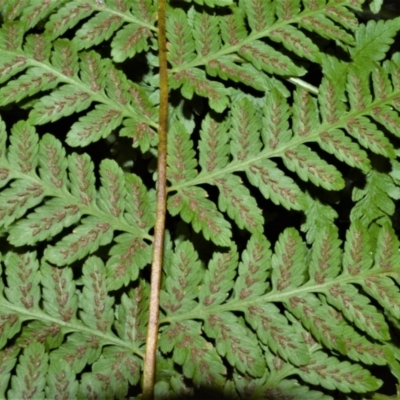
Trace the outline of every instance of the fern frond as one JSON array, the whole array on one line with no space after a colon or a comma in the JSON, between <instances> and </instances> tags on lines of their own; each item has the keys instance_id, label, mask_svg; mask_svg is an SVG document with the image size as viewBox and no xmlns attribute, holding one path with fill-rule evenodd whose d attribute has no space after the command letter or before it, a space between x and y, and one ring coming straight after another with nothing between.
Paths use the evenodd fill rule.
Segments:
<instances>
[{"instance_id":1,"label":"fern frond","mask_svg":"<svg viewBox=\"0 0 400 400\"><path fill-rule=\"evenodd\" d=\"M276 5L269 2L248 1L239 3L239 7L234 7L223 17L199 14L193 8L190 13L189 22L186 22L185 17L181 10L171 11L169 33L171 43L177 43L171 46L170 58L172 65L174 88L183 84L187 86L187 81L175 78L192 73L194 68L203 65L211 76L219 76L224 79L228 78L236 81L240 73L244 77L243 81L251 86L256 87L252 79L246 77L245 71L239 71L248 62L259 70L285 76L302 76L306 71L281 52L276 50L260 39L267 38L282 44L291 52L310 60L323 63L324 59L318 48L309 37L292 25L297 24L328 39L341 40L345 43L353 44L355 40L353 35L346 32L340 25L354 30L358 24L353 15L340 3L327 7L325 3L306 3L306 7L301 11L300 2L285 1ZM228 65L219 61L221 56L237 54ZM186 87L181 91L185 97L192 98ZM221 36L224 42L222 46L218 38L218 19ZM264 77L268 83L269 75L257 74ZM247 31L247 22L252 31L249 35ZM359 8L356 2L352 7ZM204 93L196 92L204 97ZM278 19L273 18L275 13Z\"/></svg>"},{"instance_id":2,"label":"fern frond","mask_svg":"<svg viewBox=\"0 0 400 400\"><path fill-rule=\"evenodd\" d=\"M216 340L217 352L242 374L246 371L256 378L262 376L262 369L245 361L253 351L259 351L252 347L257 342L253 335L255 333L263 343L262 352L271 351L280 358L287 371L286 377L295 373L311 385L320 385L328 390L352 391L363 393L376 390L382 383L359 363L384 365L387 361L384 344L391 342L387 321L371 301L371 296L374 300L380 284L388 284L387 272L397 270L398 244L390 230L381 229L379 235L379 246L376 251L376 264L372 267L373 258L368 247L368 234L361 224L354 224L347 233L343 261L341 246L337 232L331 227L315 240L310 252L295 229L288 229L281 236L275 247L275 253L272 257L271 272L264 265L269 260L268 253L263 251L265 243L255 236L250 240L239 265L239 277L235 278L237 263L236 252L216 253L204 272L184 254L193 254L193 249L187 243L178 245L175 251L176 257L179 253L179 263L172 260L168 263L167 273L174 278L168 281L162 300L162 306L167 314L162 323L171 324L167 332L181 332L186 321L197 319L203 321L205 340ZM236 343L229 330L223 331L228 328L244 330L240 335L247 342L247 355L239 356L243 351ZM398 288L394 284L380 305L386 307L400 296ZM169 340L161 346L166 355L172 347L173 333L168 333ZM391 261L391 267L384 265L381 252L383 248ZM323 350L334 349L344 357L340 360ZM200 278L203 282L199 293L194 290ZM287 311L284 315L274 303L280 303ZM186 286L190 307L181 306L185 303ZM361 295L356 288L360 286L368 288ZM237 318L237 312L244 316L247 324ZM175 354L173 360L182 365L182 360ZM310 272L306 269L308 257L311 261ZM219 344L219 336L224 336L224 345ZM353 329L352 322L363 332ZM245 281L249 290L242 288ZM233 289L232 296L225 296Z\"/></svg>"},{"instance_id":3,"label":"fern frond","mask_svg":"<svg viewBox=\"0 0 400 400\"><path fill-rule=\"evenodd\" d=\"M139 395L143 371L147 369L152 338L145 335L158 325L159 345L154 390L157 399L198 396L207 397L210 388L232 399L278 398L328 400L338 397L363 398L380 396L391 383L379 380L384 373L400 381L400 353L398 345L400 291L398 221L396 201L400 199L399 127L400 123L400 56L393 45L400 27L400 18L364 22L382 7L381 1L347 0L83 0L0 0L0 241L0 398L126 398ZM161 284L147 271L154 247L162 247L154 233L157 209L166 208L155 194L161 177L167 178L167 219ZM160 292L160 322L155 324L147 315L156 293ZM157 131L168 124L168 147L157 149ZM168 104L160 103L160 76L167 76ZM155 170L156 158L167 161L167 170ZM158 121L158 110L168 108L169 119ZM156 8L167 3L165 19ZM160 44L166 21L167 43Z\"/></svg>"},{"instance_id":4,"label":"fern frond","mask_svg":"<svg viewBox=\"0 0 400 400\"><path fill-rule=\"evenodd\" d=\"M76 373L82 371L87 364L93 364L92 369L98 374L106 361L114 359L114 363L122 363L129 376L122 374L122 381L117 368L112 364L119 390L126 393L128 382L135 385L139 379L140 359L132 353L132 349L124 349L123 341L110 330L113 323L113 300L107 293L104 264L97 258L89 259L84 266L82 282L84 286L82 292L78 291L73 280L72 270L68 267L60 270L45 263L41 265L43 273L37 274L39 263L34 253L23 256L9 252L5 262L7 278L7 286L0 295L2 340L14 336L21 328L21 322L32 319L23 329L17 340L17 345L25 350L18 360L17 373L12 377L8 394L19 397L24 393L30 397L39 395L46 385L46 395L56 392L73 395L78 389L78 382L75 378ZM137 326L136 343L144 339L139 333L143 328L139 319L135 321L136 317L140 318L140 310L135 311L126 300L119 307L117 330L122 338L126 333L125 323L128 327ZM9 372L16 360L17 352L11 347L1 351L1 359L2 379L0 389L4 392L8 386ZM53 372L47 372L48 361L49 357L45 349L57 348L50 355L51 365L55 368ZM43 291L43 310L39 304L41 287ZM54 371L59 371L63 376L56 379ZM107 350L102 352L102 348L107 342L110 346ZM40 365L40 375L32 375ZM27 365L31 361L37 366L33 369ZM96 378L102 382L101 374ZM138 304L142 301L137 296ZM142 355L137 347L137 354ZM63 335L67 336L65 343ZM127 334L132 335L132 330Z\"/></svg>"},{"instance_id":5,"label":"fern frond","mask_svg":"<svg viewBox=\"0 0 400 400\"><path fill-rule=\"evenodd\" d=\"M152 120L154 116L153 104L149 99L147 93L137 85L127 81L126 76L117 70L108 63L100 60L99 55L93 52L78 54L78 47L75 42L64 39L59 39L53 43L54 49L50 56L49 38L47 34L28 36L24 57L18 49L20 44L7 44L12 33L11 28L3 27L0 36L4 44L5 54L4 63L0 68L0 76L3 81L10 79L12 75L26 68L26 74L1 89L3 96L2 104L9 104L16 101L22 101L39 92L45 90L53 89L50 94L32 103L34 107L29 116L28 121L32 124L44 124L87 109L93 101L98 103L93 110L81 117L80 122L74 124L68 134L69 143L74 146L83 146L107 136L121 125L126 116L137 125L141 126L142 136L148 135L156 125ZM100 90L104 76L107 76L107 90ZM116 100L119 105L112 104L112 100ZM107 75L104 68L109 68ZM133 102L128 106L131 98ZM11 40L15 42L14 36ZM61 83L65 84L57 87Z\"/></svg>"},{"instance_id":6,"label":"fern frond","mask_svg":"<svg viewBox=\"0 0 400 400\"><path fill-rule=\"evenodd\" d=\"M9 241L17 246L29 245L52 238L74 224L78 224L69 235L65 233L59 242L45 250L46 258L57 265L63 265L84 258L102 246L111 242L114 236L113 232L124 224L127 228L121 230L131 233L121 237L126 247L127 257L134 249L143 254L143 260L132 264L142 269L149 260L148 245L143 240L147 235L141 236L138 232L151 229L155 219L149 215L154 206L154 193L148 193L137 178L130 176L126 177L122 170L116 163L109 161L103 162L100 167L100 177L102 185L97 192L95 186L94 167L88 155L71 155L68 161L65 152L59 141L49 134L44 135L40 142L34 128L26 123L22 122L13 126L9 149L5 151L2 159L3 185L11 180L11 184L0 193L0 209L4 216L2 220L4 225L10 224L27 213L29 209L36 207L26 218L13 225L9 232ZM113 259L116 250L122 248L118 246L110 251L111 258L108 268L117 264L121 267L127 263L127 258ZM127 192L127 187L134 188L139 196L136 204ZM128 278L124 277L121 282L127 283L138 278L137 268ZM136 218L125 220L125 210L135 211ZM39 166L40 178L34 170ZM45 195L47 198L45 204L41 205Z\"/></svg>"}]
</instances>

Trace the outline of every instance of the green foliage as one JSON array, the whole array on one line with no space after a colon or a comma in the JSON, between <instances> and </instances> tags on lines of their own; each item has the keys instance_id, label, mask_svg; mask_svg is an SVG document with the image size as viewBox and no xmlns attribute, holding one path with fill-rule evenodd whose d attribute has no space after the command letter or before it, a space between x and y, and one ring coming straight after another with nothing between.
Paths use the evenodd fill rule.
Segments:
<instances>
[{"instance_id":1,"label":"green foliage","mask_svg":"<svg viewBox=\"0 0 400 400\"><path fill-rule=\"evenodd\" d=\"M356 0L172 0L167 8L168 74L170 92L168 144L168 197L155 394L157 399L187 397L210 388L229 398L288 399L381 398L396 391L393 381L400 380L400 257L397 201L400 197L400 73L400 56L393 45L400 28L400 18L368 20L365 7L378 14L384 2ZM157 0L0 0L0 388L0 398L120 399L140 397L149 301L149 281L156 208L156 172L159 90Z\"/></svg>"}]
</instances>

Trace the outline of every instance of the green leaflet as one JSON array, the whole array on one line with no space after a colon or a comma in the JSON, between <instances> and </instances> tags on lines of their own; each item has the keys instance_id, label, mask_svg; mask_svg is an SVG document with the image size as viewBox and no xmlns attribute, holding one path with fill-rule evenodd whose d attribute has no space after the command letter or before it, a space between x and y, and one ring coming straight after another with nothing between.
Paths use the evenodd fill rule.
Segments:
<instances>
[{"instance_id":1,"label":"green leaflet","mask_svg":"<svg viewBox=\"0 0 400 400\"><path fill-rule=\"evenodd\" d=\"M178 310L185 311L189 311L197 305L192 300L197 298L199 290L198 286L202 278L202 268L193 247L190 242L182 242L177 247L173 256L166 259L165 272L167 276L164 281L164 289L161 293L161 304L167 313L172 313Z\"/></svg>"},{"instance_id":2,"label":"green leaflet","mask_svg":"<svg viewBox=\"0 0 400 400\"><path fill-rule=\"evenodd\" d=\"M271 47L264 44L261 42L255 41L250 45L242 46L239 53L242 57L253 64L258 70L262 70L268 73L275 74L299 76L304 74L304 70L298 67L290 61L290 59L276 51Z\"/></svg>"},{"instance_id":3,"label":"green leaflet","mask_svg":"<svg viewBox=\"0 0 400 400\"><path fill-rule=\"evenodd\" d=\"M80 76L83 82L89 85L94 92L98 92L102 86L101 84L106 75L105 64L101 59L100 55L92 50L87 52L80 52L80 70L81 68Z\"/></svg>"},{"instance_id":4,"label":"green leaflet","mask_svg":"<svg viewBox=\"0 0 400 400\"><path fill-rule=\"evenodd\" d=\"M299 13L300 9L300 2L299 0L296 0L292 1L285 1L281 4L278 4L276 8L276 13L278 17L284 19L282 20L287 20L294 17L295 16Z\"/></svg>"},{"instance_id":5,"label":"green leaflet","mask_svg":"<svg viewBox=\"0 0 400 400\"><path fill-rule=\"evenodd\" d=\"M156 204L156 195L154 190L148 190L139 176L132 174L125 174L126 200L125 204L126 212L124 216L127 222L138 226L143 229L149 230L155 225L155 215L154 215Z\"/></svg>"},{"instance_id":6,"label":"green leaflet","mask_svg":"<svg viewBox=\"0 0 400 400\"><path fill-rule=\"evenodd\" d=\"M246 330L242 323L241 325L236 317L231 312L217 315L209 315L204 324L204 330L208 337L216 339L216 349L221 356L225 356L228 362L237 369L240 373L258 377L262 376L265 372L265 362L262 358L261 349L255 345L256 341L253 334Z\"/></svg>"},{"instance_id":7,"label":"green leaflet","mask_svg":"<svg viewBox=\"0 0 400 400\"><path fill-rule=\"evenodd\" d=\"M381 0L373 0L370 5L370 8L372 12L377 13L379 12L382 6L383 1Z\"/></svg>"},{"instance_id":8,"label":"green leaflet","mask_svg":"<svg viewBox=\"0 0 400 400\"><path fill-rule=\"evenodd\" d=\"M172 124L169 131L170 135L168 144L169 148L168 169L168 176L171 183L192 179L197 176L196 166L196 162L194 158L195 153L193 150L193 145L189 138L189 134L185 129L184 125L178 121Z\"/></svg>"},{"instance_id":9,"label":"green leaflet","mask_svg":"<svg viewBox=\"0 0 400 400\"><path fill-rule=\"evenodd\" d=\"M73 280L72 270L68 268L61 269L53 267L46 263L42 265L43 277L42 281L43 289L44 308L48 314L60 318L65 322L77 318L78 300L75 284Z\"/></svg>"},{"instance_id":10,"label":"green leaflet","mask_svg":"<svg viewBox=\"0 0 400 400\"><path fill-rule=\"evenodd\" d=\"M253 298L263 294L268 290L269 286L268 278L270 274L271 258L270 244L263 235L253 235L248 242L246 249L242 254L242 261L239 263L238 276L235 281L234 292L235 297L240 299Z\"/></svg>"},{"instance_id":11,"label":"green leaflet","mask_svg":"<svg viewBox=\"0 0 400 400\"><path fill-rule=\"evenodd\" d=\"M39 399L44 398L44 391L46 382L45 377L48 366L48 355L46 354L44 346L40 343L32 343L26 348L25 348L23 353L20 357L16 375L12 377L11 384L11 389L7 392L7 396L14 398L30 397L34 396Z\"/></svg>"},{"instance_id":12,"label":"green leaflet","mask_svg":"<svg viewBox=\"0 0 400 400\"><path fill-rule=\"evenodd\" d=\"M15 170L19 170L24 173L33 172L37 166L38 160L38 136L32 126L21 121L13 126L11 143L9 149L8 157L11 168Z\"/></svg>"},{"instance_id":13,"label":"green leaflet","mask_svg":"<svg viewBox=\"0 0 400 400\"><path fill-rule=\"evenodd\" d=\"M0 28L0 43L2 43L2 48L11 51L15 51L19 53L23 40L23 35L25 32L26 28L22 22L18 21L8 21ZM24 57L21 58L24 59Z\"/></svg>"},{"instance_id":14,"label":"green leaflet","mask_svg":"<svg viewBox=\"0 0 400 400\"><path fill-rule=\"evenodd\" d=\"M53 357L68 362L75 374L81 372L87 364L91 364L100 357L102 350L102 346L98 337L94 335L86 335L78 332L68 335L68 339L52 353ZM79 352L79 357L75 356L77 349Z\"/></svg>"},{"instance_id":15,"label":"green leaflet","mask_svg":"<svg viewBox=\"0 0 400 400\"><path fill-rule=\"evenodd\" d=\"M10 52L5 52L2 57L0 64L0 82L2 83L6 81L14 75L26 68L26 57L22 55L14 54ZM0 30L0 34L2 33Z\"/></svg>"},{"instance_id":16,"label":"green leaflet","mask_svg":"<svg viewBox=\"0 0 400 400\"><path fill-rule=\"evenodd\" d=\"M207 73L212 77L217 76L225 80L229 79L235 82L243 81L247 86L252 87L260 91L267 91L273 88L275 82L267 77L267 75L262 76L258 74L258 72L250 63L245 63L239 66L233 62L233 58L229 57L223 57L211 60L206 66Z\"/></svg>"},{"instance_id":17,"label":"green leaflet","mask_svg":"<svg viewBox=\"0 0 400 400\"><path fill-rule=\"evenodd\" d=\"M193 68L193 69L176 74L171 79L170 84L173 89L181 87L182 95L188 99L192 99L194 93L200 96L209 98L210 105L216 112L221 112L228 106L228 97L230 93L229 89L227 89L221 84L219 82L207 80L205 74L199 69Z\"/></svg>"},{"instance_id":18,"label":"green leaflet","mask_svg":"<svg viewBox=\"0 0 400 400\"><path fill-rule=\"evenodd\" d=\"M0 361L2 368L2 374L0 378L0 392L1 396L5 397L5 392L6 392L11 373L10 373L14 367L17 361L17 357L19 350L15 348L12 348L7 350L2 350L0 353Z\"/></svg>"},{"instance_id":19,"label":"green leaflet","mask_svg":"<svg viewBox=\"0 0 400 400\"><path fill-rule=\"evenodd\" d=\"M4 288L4 294L7 301L27 310L36 309L38 306L41 296L39 284L40 280L40 276L36 273L40 267L35 253L29 253L21 255L14 253L8 253L7 257L4 261L6 265L7 284L8 286ZM14 319L13 323L17 321ZM11 317L9 316L6 320Z\"/></svg>"},{"instance_id":20,"label":"green leaflet","mask_svg":"<svg viewBox=\"0 0 400 400\"><path fill-rule=\"evenodd\" d=\"M370 162L365 151L361 150L359 146L354 142L340 130L333 130L328 132L323 132L320 137L318 142L321 148L331 154L333 154L340 160L353 167L357 167L365 172L368 172L370 168Z\"/></svg>"},{"instance_id":21,"label":"green leaflet","mask_svg":"<svg viewBox=\"0 0 400 400\"><path fill-rule=\"evenodd\" d=\"M176 363L182 366L184 375L188 378L192 378L197 385L221 384L226 371L221 359L213 350L213 347L200 336L194 334L200 332L200 327L198 323L188 321L183 324L176 324L172 325L165 330L163 335L164 339L160 343L160 349L164 352L169 352L174 346L173 358ZM192 363L196 357L200 362L198 363ZM187 346L190 342L191 346Z\"/></svg>"},{"instance_id":22,"label":"green leaflet","mask_svg":"<svg viewBox=\"0 0 400 400\"><path fill-rule=\"evenodd\" d=\"M282 43L287 49L302 57L304 57L313 61L320 61L322 56L317 46L305 35L301 31L297 30L289 24L288 26L278 29L272 30L270 37L274 41Z\"/></svg>"},{"instance_id":23,"label":"green leaflet","mask_svg":"<svg viewBox=\"0 0 400 400\"><path fill-rule=\"evenodd\" d=\"M280 291L292 287L297 287L304 283L305 273L305 262L306 249L298 234L298 232L292 229L287 229L280 237L275 247L275 253L271 261L272 272L271 277L273 288Z\"/></svg>"},{"instance_id":24,"label":"green leaflet","mask_svg":"<svg viewBox=\"0 0 400 400\"><path fill-rule=\"evenodd\" d=\"M193 36L197 54L205 56L210 53L214 53L220 49L221 45L221 40L219 36L219 18L215 15L211 15L205 12L201 13L197 12L195 8L192 8L189 15L190 18L189 21L191 28L196 28L192 30Z\"/></svg>"},{"instance_id":25,"label":"green leaflet","mask_svg":"<svg viewBox=\"0 0 400 400\"><path fill-rule=\"evenodd\" d=\"M135 24L125 25L116 35L112 43L112 52L111 52L113 59L117 62L123 62L126 58L130 58L143 51L147 51L149 48L148 42L148 38L152 36L152 34L150 30Z\"/></svg>"},{"instance_id":26,"label":"green leaflet","mask_svg":"<svg viewBox=\"0 0 400 400\"><path fill-rule=\"evenodd\" d=\"M97 141L102 138L106 138L116 128L122 123L122 116L119 111L103 105L98 105L93 111L89 112L86 116L81 118L78 122L73 125L68 135L68 144L72 146L85 146L92 142Z\"/></svg>"},{"instance_id":27,"label":"green leaflet","mask_svg":"<svg viewBox=\"0 0 400 400\"><path fill-rule=\"evenodd\" d=\"M321 383L321 375L325 376L329 379L323 379L323 386L329 389L339 388L343 392L354 390L361 392L366 392L376 390L376 388L380 386L381 382L377 379L373 377L367 372L364 371L359 367L346 362L341 362L334 358L329 358L326 354L319 352L314 354L315 358L310 364L310 365L299 370L299 374L301 378L313 384ZM363 381L362 385L360 385L360 381Z\"/></svg>"},{"instance_id":28,"label":"green leaflet","mask_svg":"<svg viewBox=\"0 0 400 400\"><path fill-rule=\"evenodd\" d=\"M110 328L113 322L113 315L112 311L113 299L106 295L106 289L105 270L104 265L101 260L95 257L90 257L83 266L83 273L82 282L84 286L82 291L83 301L83 310L80 316L90 327L95 328L103 332L110 330Z\"/></svg>"},{"instance_id":29,"label":"green leaflet","mask_svg":"<svg viewBox=\"0 0 400 400\"><path fill-rule=\"evenodd\" d=\"M374 305L373 307L365 296L359 294L356 288L352 285L337 285L332 287L327 295L328 301L338 309L342 310L343 313L346 318L355 323L355 325L363 329L372 337L378 339L387 339L390 337L387 325L384 318L378 311ZM354 309L349 302L350 298L352 303L355 299L357 305ZM360 314L360 310L364 311Z\"/></svg>"},{"instance_id":30,"label":"green leaflet","mask_svg":"<svg viewBox=\"0 0 400 400\"><path fill-rule=\"evenodd\" d=\"M239 228L248 230L250 232L254 233L262 231L262 225L264 221L261 210L250 193L246 186L243 185L239 177L235 175L227 175L226 178L221 178L214 181L220 192L218 205L222 212L227 212L228 216L234 220ZM236 190L232 190L235 186Z\"/></svg>"},{"instance_id":31,"label":"green leaflet","mask_svg":"<svg viewBox=\"0 0 400 400\"><path fill-rule=\"evenodd\" d=\"M359 142L365 147L369 148L376 153L381 154L387 157L393 158L395 156L394 151L390 143L387 139L381 132L377 131L376 127L365 119L352 120L347 123L348 132L353 136L356 137Z\"/></svg>"},{"instance_id":32,"label":"green leaflet","mask_svg":"<svg viewBox=\"0 0 400 400\"><path fill-rule=\"evenodd\" d=\"M51 199L43 206L36 208L35 212L28 215L27 219L20 221L11 228L9 238L10 242L18 246L26 244L31 244L51 238L62 231L66 227L70 226L78 222L82 215L78 207L74 204L68 203L61 199Z\"/></svg>"},{"instance_id":33,"label":"green leaflet","mask_svg":"<svg viewBox=\"0 0 400 400\"><path fill-rule=\"evenodd\" d=\"M125 179L123 171L119 167L117 163L111 160L105 160L100 166L100 173L102 185L99 191L99 208L117 218L123 215L125 207L125 198L127 194L125 186Z\"/></svg>"},{"instance_id":34,"label":"green leaflet","mask_svg":"<svg viewBox=\"0 0 400 400\"><path fill-rule=\"evenodd\" d=\"M317 237L321 237L321 230L323 235L326 228L331 228L335 220L338 216L337 212L329 205L323 204L313 200L310 196L306 196L306 206L305 208L307 217L307 221L301 226L301 230L306 233L307 243L313 243ZM322 257L323 260L326 257ZM310 276L312 277L312 273Z\"/></svg>"},{"instance_id":35,"label":"green leaflet","mask_svg":"<svg viewBox=\"0 0 400 400\"><path fill-rule=\"evenodd\" d=\"M266 389L267 395L274 396L288 396L294 398L306 398L312 400L327 400L333 398L318 391L311 390L301 385L297 381L293 380L283 380L277 385L272 386Z\"/></svg>"},{"instance_id":36,"label":"green leaflet","mask_svg":"<svg viewBox=\"0 0 400 400\"><path fill-rule=\"evenodd\" d=\"M355 222L347 233L346 237L345 250L343 258L343 263L344 271L350 275L356 276L364 271L369 269L372 265L372 258L365 228L361 223Z\"/></svg>"},{"instance_id":37,"label":"green leaflet","mask_svg":"<svg viewBox=\"0 0 400 400\"><path fill-rule=\"evenodd\" d=\"M296 172L300 178L306 181L309 180L315 184L331 190L338 190L344 188L344 182L340 175L339 171L318 159L319 157L308 148L305 146L300 146L294 150L289 150L284 153L283 160L285 165L288 169Z\"/></svg>"},{"instance_id":38,"label":"green leaflet","mask_svg":"<svg viewBox=\"0 0 400 400\"><path fill-rule=\"evenodd\" d=\"M254 186L258 187L266 199L270 199L273 203L282 205L288 209L304 209L304 195L294 181L283 173L280 169L276 168L276 164L273 162L265 159L263 163L255 163L248 168L247 172L247 176L249 180Z\"/></svg>"},{"instance_id":39,"label":"green leaflet","mask_svg":"<svg viewBox=\"0 0 400 400\"><path fill-rule=\"evenodd\" d=\"M252 30L261 31L266 28L273 24L274 20L275 20L273 11L273 7L271 1L267 1L260 3L253 1L248 2L241 0L239 4L244 8L247 16L248 22Z\"/></svg>"},{"instance_id":40,"label":"green leaflet","mask_svg":"<svg viewBox=\"0 0 400 400\"><path fill-rule=\"evenodd\" d=\"M230 224L223 217L214 204L210 200L206 199L207 193L200 188L195 187L190 189L181 191L169 198L168 205L168 211L173 215L180 213L183 220L188 223L191 223L195 232L202 232L206 240L211 240L217 244L223 246L227 246L231 243L229 239L231 235Z\"/></svg>"},{"instance_id":41,"label":"green leaflet","mask_svg":"<svg viewBox=\"0 0 400 400\"><path fill-rule=\"evenodd\" d=\"M271 304L260 307L251 305L245 313L245 319L256 331L258 336L263 343L267 344L272 351L278 354L283 358L295 365L302 365L307 364L310 360L309 350L306 344L299 334L301 330L299 326L293 326L289 325L285 317L281 316L278 308Z\"/></svg>"},{"instance_id":42,"label":"green leaflet","mask_svg":"<svg viewBox=\"0 0 400 400\"><path fill-rule=\"evenodd\" d=\"M146 322L145 318L146 311L145 306L148 300L148 295L146 287L144 283L143 285L130 292L130 296L124 294L121 299L121 304L118 306L114 326L118 333L119 337L140 343L144 343L146 335Z\"/></svg>"},{"instance_id":43,"label":"green leaflet","mask_svg":"<svg viewBox=\"0 0 400 400\"><path fill-rule=\"evenodd\" d=\"M380 60L385 56L386 52L393 40L393 38L399 27L400 19L394 19L390 21L369 21L368 24L360 26L356 33L356 46L351 52L353 59L359 62L363 62L365 60Z\"/></svg>"},{"instance_id":44,"label":"green leaflet","mask_svg":"<svg viewBox=\"0 0 400 400\"><path fill-rule=\"evenodd\" d=\"M259 138L259 131L260 127L256 110L252 103L249 99L244 98L234 104L232 108L231 124L230 135L231 139L230 144L230 150L234 158L240 161L245 160L249 155L258 153L261 148L261 142Z\"/></svg>"},{"instance_id":45,"label":"green leaflet","mask_svg":"<svg viewBox=\"0 0 400 400\"><path fill-rule=\"evenodd\" d=\"M341 41L345 43L351 44L355 43L353 37L344 30L340 28L335 24L328 18L323 15L317 15L316 17L312 16L302 19L300 25L307 30L314 31L323 37L328 39L334 37Z\"/></svg>"},{"instance_id":46,"label":"green leaflet","mask_svg":"<svg viewBox=\"0 0 400 400\"><path fill-rule=\"evenodd\" d=\"M95 10L90 3L82 3L78 1L67 1L66 4L50 16L49 20L46 25L46 29L52 36L54 38L61 36L64 32L73 27L81 20L90 15Z\"/></svg>"},{"instance_id":47,"label":"green leaflet","mask_svg":"<svg viewBox=\"0 0 400 400\"><path fill-rule=\"evenodd\" d=\"M75 153L69 156L68 162L69 176L71 183L71 194L75 196L85 205L93 204L96 198L95 181L94 172L93 174L94 167L93 162L87 154L79 155Z\"/></svg>"},{"instance_id":48,"label":"green leaflet","mask_svg":"<svg viewBox=\"0 0 400 400\"><path fill-rule=\"evenodd\" d=\"M52 367L48 372L47 378L46 397L49 398L54 398L57 396L65 396L76 397L78 390L78 382L72 369L68 362L64 360L54 359L50 359Z\"/></svg>"},{"instance_id":49,"label":"green leaflet","mask_svg":"<svg viewBox=\"0 0 400 400\"><path fill-rule=\"evenodd\" d=\"M129 283L138 279L140 269L151 263L151 248L148 243L133 235L129 234L121 234L115 238L115 243L108 253L110 257L107 262L106 267L106 277L108 290L119 289L122 285L127 286Z\"/></svg>"},{"instance_id":50,"label":"green leaflet","mask_svg":"<svg viewBox=\"0 0 400 400\"><path fill-rule=\"evenodd\" d=\"M30 68L26 74L22 75L16 79L9 82L8 85L0 89L1 102L1 106L11 103L17 102L28 96L32 96L41 91L44 91L52 89L57 85L57 77L53 74L40 68Z\"/></svg>"},{"instance_id":51,"label":"green leaflet","mask_svg":"<svg viewBox=\"0 0 400 400\"><path fill-rule=\"evenodd\" d=\"M399 195L399 188L394 183L390 176L384 175L373 169L366 177L366 188L362 189L358 188L354 189L352 196L357 202L351 213L351 219L362 221L365 226L371 221L380 219L384 220L389 216L393 215L395 208L395 202L391 199L397 199Z\"/></svg>"},{"instance_id":52,"label":"green leaflet","mask_svg":"<svg viewBox=\"0 0 400 400\"><path fill-rule=\"evenodd\" d=\"M235 248L232 248L230 252L226 253L216 253L213 257L208 266L208 269L205 273L204 280L204 284L199 294L199 302L205 305L219 304L223 303L233 286L233 279L235 275L235 269L237 261L237 253Z\"/></svg>"},{"instance_id":53,"label":"green leaflet","mask_svg":"<svg viewBox=\"0 0 400 400\"><path fill-rule=\"evenodd\" d=\"M169 48L169 58L173 65L178 65L184 62L190 62L195 58L194 49L194 41L190 31L190 27L186 19L186 16L183 10L174 10L168 19L167 31L168 39L172 43L176 43Z\"/></svg>"},{"instance_id":54,"label":"green leaflet","mask_svg":"<svg viewBox=\"0 0 400 400\"><path fill-rule=\"evenodd\" d=\"M46 251L45 256L48 261L60 266L69 264L77 260L79 260L96 251L100 246L108 244L113 240L113 230L109 224L104 222L100 219L95 217L89 217L83 220L82 219L82 224L72 231L72 233L66 236L59 242L55 245L47 248Z\"/></svg>"},{"instance_id":55,"label":"green leaflet","mask_svg":"<svg viewBox=\"0 0 400 400\"><path fill-rule=\"evenodd\" d=\"M89 107L92 102L88 93L77 90L74 86L65 85L60 87L58 91L53 91L50 96L43 97L40 101L35 104L34 109L30 112L29 122L36 125L41 125L46 123L55 121L63 116L67 116L77 112L83 111Z\"/></svg>"},{"instance_id":56,"label":"green leaflet","mask_svg":"<svg viewBox=\"0 0 400 400\"><path fill-rule=\"evenodd\" d=\"M90 384L95 388L101 388L104 386L104 382L111 382L107 387L107 391L104 395L119 397L123 397L127 395L129 389L129 385L137 384L140 378L141 361L127 350L123 351L119 348L115 346L110 346L105 348L100 359L95 362L92 367L93 373L96 378L96 381ZM87 391L81 383L81 393ZM83 376L83 382L87 382L86 377L86 373Z\"/></svg>"},{"instance_id":57,"label":"green leaflet","mask_svg":"<svg viewBox=\"0 0 400 400\"><path fill-rule=\"evenodd\" d=\"M128 2L115 2L115 6L122 11L127 10L129 6L133 7L134 15L138 20L132 23L123 26L121 30L117 32L111 44L111 54L115 62L120 62L132 57L141 52L149 50L149 39L153 37L152 26L155 21L155 15L154 8L151 1L144 1L135 3L131 6Z\"/></svg>"},{"instance_id":58,"label":"green leaflet","mask_svg":"<svg viewBox=\"0 0 400 400\"><path fill-rule=\"evenodd\" d=\"M78 56L77 52L78 48L74 43L66 39L58 39L54 44L54 50L52 54L51 60L52 64L57 70L62 71L62 74L68 77L71 77L77 74L78 70Z\"/></svg>"},{"instance_id":59,"label":"green leaflet","mask_svg":"<svg viewBox=\"0 0 400 400\"><path fill-rule=\"evenodd\" d=\"M229 151L227 129L226 124L220 123L211 118L208 114L202 123L201 138L199 145L199 149L200 153L199 158L199 164L203 170L211 171L224 168L228 163Z\"/></svg>"},{"instance_id":60,"label":"green leaflet","mask_svg":"<svg viewBox=\"0 0 400 400\"><path fill-rule=\"evenodd\" d=\"M106 11L103 11L98 13L82 26L76 33L75 42L80 49L89 47L93 45L97 45L103 41L109 39L120 26L122 25L123 21L118 15L113 14Z\"/></svg>"},{"instance_id":61,"label":"green leaflet","mask_svg":"<svg viewBox=\"0 0 400 400\"><path fill-rule=\"evenodd\" d=\"M320 284L335 278L339 274L341 269L340 262L342 254L340 247L341 242L339 241L337 231L330 226L329 226L324 229L321 229L316 237L313 245L313 249L309 266L308 273L311 279Z\"/></svg>"},{"instance_id":62,"label":"green leaflet","mask_svg":"<svg viewBox=\"0 0 400 400\"><path fill-rule=\"evenodd\" d=\"M53 0L48 2L43 3L43 2L36 0L30 0L29 6L24 7L23 12L21 18L27 20L29 28L37 25L42 20L47 18L50 14L56 10L56 8L66 3L68 0L62 0L59 2Z\"/></svg>"},{"instance_id":63,"label":"green leaflet","mask_svg":"<svg viewBox=\"0 0 400 400\"><path fill-rule=\"evenodd\" d=\"M23 325L20 334L17 339L16 344L22 348L26 347L32 343L37 342L40 338L40 342L44 344L47 349L51 349L59 347L62 343L64 339L64 332L54 323L50 323L48 322L44 323L40 321L34 321Z\"/></svg>"}]
</instances>

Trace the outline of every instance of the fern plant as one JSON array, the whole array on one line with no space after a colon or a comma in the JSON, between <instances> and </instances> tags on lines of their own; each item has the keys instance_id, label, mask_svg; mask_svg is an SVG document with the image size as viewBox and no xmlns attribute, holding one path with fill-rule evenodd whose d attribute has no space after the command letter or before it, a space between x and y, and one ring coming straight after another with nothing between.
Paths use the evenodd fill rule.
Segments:
<instances>
[{"instance_id":1,"label":"fern plant","mask_svg":"<svg viewBox=\"0 0 400 400\"><path fill-rule=\"evenodd\" d=\"M212 391L228 398L271 399L381 399L396 393L395 383L400 379L400 263L397 201L400 197L400 56L392 45L400 29L400 18L377 20L365 17L363 7L379 13L383 1L343 0L133 0L0 0L0 212L1 234L0 329L0 398L67 399L183 398Z\"/></svg>"}]
</instances>

